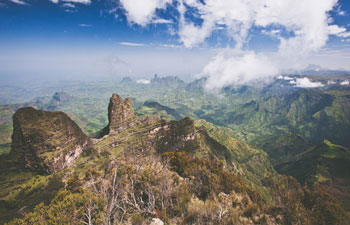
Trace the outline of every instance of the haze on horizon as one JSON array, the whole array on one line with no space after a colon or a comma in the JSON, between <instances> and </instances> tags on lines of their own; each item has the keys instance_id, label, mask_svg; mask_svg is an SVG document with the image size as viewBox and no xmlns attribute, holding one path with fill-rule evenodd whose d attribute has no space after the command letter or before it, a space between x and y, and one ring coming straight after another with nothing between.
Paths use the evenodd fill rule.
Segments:
<instances>
[{"instance_id":1,"label":"haze on horizon","mask_svg":"<svg viewBox=\"0 0 350 225\"><path fill-rule=\"evenodd\" d=\"M150 78L156 73L163 76L176 75L184 79L208 76L207 88L212 89L220 88L226 85L241 85L268 82L274 76L282 72L302 69L311 64L317 64L324 68L350 70L349 60L350 56L350 3L342 0L312 0L296 2L292 0L272 0L256 1L232 0L145 0L141 2L136 0L117 0L109 1L81 0L2 0L0 4L0 81L79 79L119 79L124 76L140 78Z\"/></svg>"}]
</instances>

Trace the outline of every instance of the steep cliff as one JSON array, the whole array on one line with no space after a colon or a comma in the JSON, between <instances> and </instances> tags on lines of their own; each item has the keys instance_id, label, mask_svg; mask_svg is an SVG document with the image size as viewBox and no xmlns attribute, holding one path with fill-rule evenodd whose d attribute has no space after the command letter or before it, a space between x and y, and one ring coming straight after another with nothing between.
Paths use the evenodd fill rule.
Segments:
<instances>
[{"instance_id":1,"label":"steep cliff","mask_svg":"<svg viewBox=\"0 0 350 225\"><path fill-rule=\"evenodd\" d=\"M126 129L136 125L137 121L138 121L137 117L134 112L132 106L132 104L129 98L125 98L125 100L124 100L117 94L113 94L110 100L108 108L108 116L109 122L108 126L104 129L104 134L119 133Z\"/></svg>"},{"instance_id":2,"label":"steep cliff","mask_svg":"<svg viewBox=\"0 0 350 225\"><path fill-rule=\"evenodd\" d=\"M11 153L22 168L27 168L31 170L46 173L53 173L62 170L71 164L82 152L88 142L88 138L74 122L63 112L52 112L37 110L31 107L27 107L18 109L13 117L13 129Z\"/></svg>"}]
</instances>

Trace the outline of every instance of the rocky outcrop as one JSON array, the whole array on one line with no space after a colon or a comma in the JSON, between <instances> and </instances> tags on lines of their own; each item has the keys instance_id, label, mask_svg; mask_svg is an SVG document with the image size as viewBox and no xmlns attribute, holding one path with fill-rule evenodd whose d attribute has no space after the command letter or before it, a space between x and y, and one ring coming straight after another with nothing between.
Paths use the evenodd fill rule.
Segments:
<instances>
[{"instance_id":1,"label":"rocky outcrop","mask_svg":"<svg viewBox=\"0 0 350 225\"><path fill-rule=\"evenodd\" d=\"M88 142L88 138L76 124L64 112L50 112L41 110L37 110L31 107L27 107L18 109L13 117L13 129L11 153L21 168L27 168L34 171L50 174L61 170L72 164L75 159L82 153Z\"/></svg>"},{"instance_id":2,"label":"rocky outcrop","mask_svg":"<svg viewBox=\"0 0 350 225\"><path fill-rule=\"evenodd\" d=\"M119 133L126 129L131 127L137 124L138 119L133 110L132 105L132 104L129 98L125 98L125 100L122 99L119 95L115 94L114 93L110 99L110 100L108 108L108 115L109 123L107 127L107 132L105 132L109 134L114 133Z\"/></svg>"},{"instance_id":3,"label":"rocky outcrop","mask_svg":"<svg viewBox=\"0 0 350 225\"><path fill-rule=\"evenodd\" d=\"M156 148L158 152L171 152L184 151L193 152L197 148L198 144L196 141L196 130L193 119L186 117L178 121L174 121L166 122L165 125L160 128L159 129L158 135L156 143Z\"/></svg>"}]
</instances>

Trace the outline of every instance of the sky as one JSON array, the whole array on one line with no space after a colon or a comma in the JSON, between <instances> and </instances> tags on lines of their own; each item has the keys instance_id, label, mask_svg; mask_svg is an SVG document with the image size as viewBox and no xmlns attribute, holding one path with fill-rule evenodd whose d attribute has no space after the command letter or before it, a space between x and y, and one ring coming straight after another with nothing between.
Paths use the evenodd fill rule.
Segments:
<instances>
[{"instance_id":1,"label":"sky","mask_svg":"<svg viewBox=\"0 0 350 225\"><path fill-rule=\"evenodd\" d=\"M241 85L268 82L278 74L302 69L313 63L323 68L336 69L350 69L350 1L340 0L153 0L0 0L0 81L37 80L44 79L119 79L125 76L148 79L157 73L161 76L176 75L186 80L203 77L208 77L207 88L212 89L220 88L226 85Z\"/></svg>"}]
</instances>

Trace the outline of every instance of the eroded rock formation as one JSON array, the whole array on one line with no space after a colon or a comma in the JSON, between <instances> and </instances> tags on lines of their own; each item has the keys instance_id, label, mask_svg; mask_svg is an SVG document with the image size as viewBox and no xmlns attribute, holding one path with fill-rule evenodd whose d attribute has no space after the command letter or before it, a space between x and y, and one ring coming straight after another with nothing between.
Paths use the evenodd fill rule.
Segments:
<instances>
[{"instance_id":1,"label":"eroded rock formation","mask_svg":"<svg viewBox=\"0 0 350 225\"><path fill-rule=\"evenodd\" d=\"M31 107L27 107L18 109L13 117L13 129L11 153L22 168L27 168L36 171L50 174L61 170L72 164L75 159L82 153L88 142L88 138L76 124L64 112L52 112L37 110Z\"/></svg>"},{"instance_id":2,"label":"eroded rock formation","mask_svg":"<svg viewBox=\"0 0 350 225\"><path fill-rule=\"evenodd\" d=\"M107 133L111 134L112 133L119 133L126 129L136 125L137 121L138 121L137 117L134 112L132 106L132 104L129 98L125 98L125 100L122 99L119 95L115 94L114 93L110 99L110 100L108 108L108 115L109 123L107 127L108 131Z\"/></svg>"}]
</instances>

